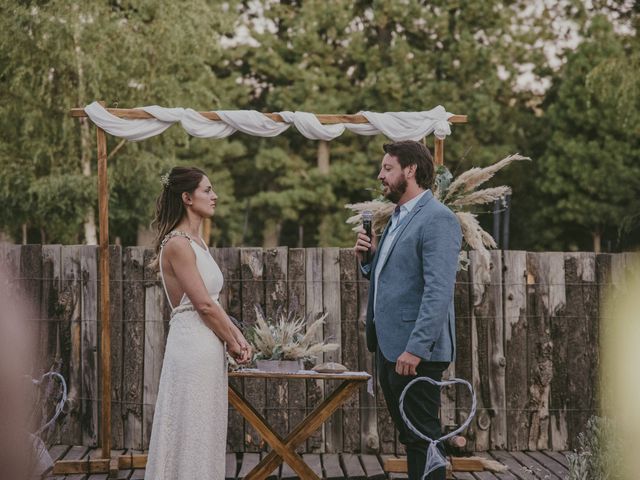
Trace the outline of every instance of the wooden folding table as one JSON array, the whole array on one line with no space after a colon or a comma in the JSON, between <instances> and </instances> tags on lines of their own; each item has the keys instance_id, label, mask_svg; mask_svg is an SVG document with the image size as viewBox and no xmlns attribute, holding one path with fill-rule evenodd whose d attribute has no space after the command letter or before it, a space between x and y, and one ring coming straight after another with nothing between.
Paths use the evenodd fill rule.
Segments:
<instances>
[{"instance_id":1,"label":"wooden folding table","mask_svg":"<svg viewBox=\"0 0 640 480\"><path fill-rule=\"evenodd\" d=\"M302 381L306 379L335 380L343 382L337 387L283 439L267 422L265 418L230 384L229 389L229 402L256 430L272 448L271 452L263 458L255 468L246 476L244 480L265 480L284 460L299 475L300 480L318 480L318 477L296 452L295 448L303 442L321 426L357 389L368 381L372 377L364 372L324 373L318 373L311 371L305 371L294 373L275 373L256 370L240 370L229 373L229 377L275 379L298 379Z\"/></svg>"}]
</instances>

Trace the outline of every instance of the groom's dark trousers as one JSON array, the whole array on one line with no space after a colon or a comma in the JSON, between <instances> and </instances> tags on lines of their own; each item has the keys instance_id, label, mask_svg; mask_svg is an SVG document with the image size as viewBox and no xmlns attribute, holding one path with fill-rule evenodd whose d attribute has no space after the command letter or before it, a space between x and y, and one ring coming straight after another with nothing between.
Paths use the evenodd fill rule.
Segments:
<instances>
[{"instance_id":1,"label":"groom's dark trousers","mask_svg":"<svg viewBox=\"0 0 640 480\"><path fill-rule=\"evenodd\" d=\"M399 405L400 395L407 384L416 377L399 375L395 370L395 363L386 359L378 348L376 355L376 362L379 380L388 409L399 432L399 441L405 445L407 453L408 475L410 480L420 480L424 472L428 442L415 435L406 425L400 414ZM405 396L404 403L405 413L416 429L432 439L437 439L442 436L439 417L440 397L440 388L426 381L413 384ZM444 370L448 367L449 362L431 362L421 361L416 370L419 377L426 376L440 382ZM428 480L445 480L446 472L443 467L429 474ZM438 447L444 456L444 447L438 443Z\"/></svg>"}]
</instances>

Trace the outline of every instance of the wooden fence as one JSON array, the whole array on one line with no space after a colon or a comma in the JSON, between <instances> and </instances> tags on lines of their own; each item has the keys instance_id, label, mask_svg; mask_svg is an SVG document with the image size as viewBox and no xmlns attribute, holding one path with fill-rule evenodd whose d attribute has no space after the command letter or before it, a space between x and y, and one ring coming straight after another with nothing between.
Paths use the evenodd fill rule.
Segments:
<instances>
[{"instance_id":1,"label":"wooden fence","mask_svg":"<svg viewBox=\"0 0 640 480\"><path fill-rule=\"evenodd\" d=\"M490 272L483 272L475 252L469 252L470 270L459 272L456 285L457 359L446 374L472 380L478 400L478 413L467 434L470 449L542 449L565 450L575 445L575 438L597 407L599 305L609 284L618 282L633 254L533 253L518 251L493 251ZM0 244L0 259L14 283L36 307L35 322L40 370L61 370L69 385L69 402L63 418L49 436L50 443L97 445L100 410L98 359L99 332L98 251L96 246L24 245ZM211 249L226 279L220 301L230 314L249 324L255 319L254 305L259 304L269 316L281 306L311 315L328 313L323 335L341 344L341 350L325 355L324 361L339 361L352 370L372 372L372 358L365 347L364 328L368 283L358 273L355 256L350 249L329 248L281 249L245 248ZM147 449L168 326L168 308L158 276L148 268L153 252L142 247L111 247L110 270L112 354L112 431L114 448ZM365 452L402 453L402 449L378 388L372 397L364 389L316 433L302 449L308 452ZM334 386L310 381L234 381L236 385L282 434L294 425ZM228 451L256 452L266 447L257 434L232 408L229 413ZM467 417L472 400L464 389L447 388L442 395L442 424L451 429Z\"/></svg>"}]
</instances>

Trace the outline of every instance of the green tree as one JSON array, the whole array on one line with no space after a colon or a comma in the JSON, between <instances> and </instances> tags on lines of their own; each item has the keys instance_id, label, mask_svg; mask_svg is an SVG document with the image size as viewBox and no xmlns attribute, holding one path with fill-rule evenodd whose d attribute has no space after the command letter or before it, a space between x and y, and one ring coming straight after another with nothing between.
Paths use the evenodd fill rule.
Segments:
<instances>
[{"instance_id":1,"label":"green tree","mask_svg":"<svg viewBox=\"0 0 640 480\"><path fill-rule=\"evenodd\" d=\"M243 46L242 74L255 86L252 107L262 111L301 110L320 112L395 111L428 109L442 103L451 112L469 114L470 124L454 128L454 134L446 143L446 163L456 174L473 165L485 165L513 152L527 134L518 125L535 117L530 104L532 93L516 89L517 78L523 65L532 64L539 75L548 75L547 61L541 49L531 44L555 39L556 34L549 25L550 7L537 17L525 15L528 2L488 1L462 4L443 0L434 2L382 0L378 1L336 2L331 5L318 1L256 2L245 8L242 17L255 43ZM326 179L318 174L316 188L327 181L334 198L325 208L321 201L330 197L324 194L315 203L290 205L296 213L291 219L305 225L305 232L315 228L314 239L321 244L351 245L354 236L343 223L348 213L342 209L342 204L371 198L379 163L383 137L358 137L347 134L331 142L331 160ZM318 160L318 144L291 138L288 149L303 160L298 165L323 172L322 165ZM290 200L295 197L273 184L274 189ZM297 173L300 180L295 188L309 188ZM289 174L298 170L284 167L280 173ZM523 167L518 167L518 175L525 178Z\"/></svg>"},{"instance_id":2,"label":"green tree","mask_svg":"<svg viewBox=\"0 0 640 480\"><path fill-rule=\"evenodd\" d=\"M170 106L191 106L197 109L236 108L248 90L221 68L227 54L218 41L221 35L229 32L236 15L233 1L225 6L213 1L193 0L178 3L137 0L126 2L70 2L52 0L48 1L4 2L7 13L0 20L0 126L0 166L3 176L0 186L0 202L11 207L0 212L0 227L17 236L16 225L27 224L34 236L28 240L69 243L95 240L92 225L96 207L95 134L88 121L69 118L68 108L85 105L96 99L105 100L109 106L133 106L155 104ZM111 237L120 236L125 244L134 244L139 226L148 224L152 216L155 195L159 192L159 175L176 163L194 163L211 171L213 179L230 206L221 207L219 222L230 227L221 234L227 239L235 238L236 221L229 221L235 204L231 177L225 164L226 158L241 155L244 147L235 141L209 141L205 144L188 137L178 126L159 137L137 144L128 144L110 159L111 213ZM119 140L109 138L109 150L114 151Z\"/></svg>"},{"instance_id":3,"label":"green tree","mask_svg":"<svg viewBox=\"0 0 640 480\"><path fill-rule=\"evenodd\" d=\"M618 230L627 217L640 209L640 121L637 80L639 71L637 43L629 36L616 33L610 21L605 16L595 16L585 32L585 40L575 51L567 56L567 62L557 75L546 100L548 105L544 119L547 147L540 161L539 189L546 196L538 218L551 227L547 231L546 245L554 246L554 240L570 231L577 240L574 248L590 248L600 252L603 239L615 242Z\"/></svg>"}]
</instances>

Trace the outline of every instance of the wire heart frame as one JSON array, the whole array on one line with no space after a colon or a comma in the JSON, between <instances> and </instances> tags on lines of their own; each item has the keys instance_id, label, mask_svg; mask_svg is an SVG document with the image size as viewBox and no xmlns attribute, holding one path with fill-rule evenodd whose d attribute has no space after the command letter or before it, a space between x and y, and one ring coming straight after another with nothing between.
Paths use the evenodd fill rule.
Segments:
<instances>
[{"instance_id":1,"label":"wire heart frame","mask_svg":"<svg viewBox=\"0 0 640 480\"><path fill-rule=\"evenodd\" d=\"M472 386L468 381L458 378L454 378L449 380L437 381L428 377L417 377L407 384L403 390L399 402L399 407L400 413L407 427L420 438L429 442L429 446L427 450L427 455L424 473L421 480L425 480L432 471L442 467L446 468L447 462L437 447L437 445L462 432L468 427L476 413L477 403L475 393ZM406 414L404 408L404 399L407 392L412 385L425 381L440 387L458 384L466 385L471 395L472 403L470 414L459 428L437 439L432 439L421 432L411 423Z\"/></svg>"},{"instance_id":2,"label":"wire heart frame","mask_svg":"<svg viewBox=\"0 0 640 480\"><path fill-rule=\"evenodd\" d=\"M38 436L50 426L59 416L62 412L67 400L67 386L64 378L60 373L51 371L42 375L40 379L37 380L28 375L24 377L32 383L32 384L37 386L43 383L44 379L51 377L59 380L62 388L62 394L56 406L53 416L36 431L32 433L34 436Z\"/></svg>"}]
</instances>

